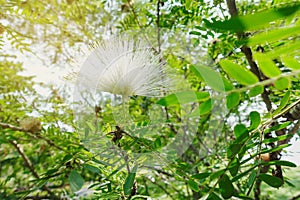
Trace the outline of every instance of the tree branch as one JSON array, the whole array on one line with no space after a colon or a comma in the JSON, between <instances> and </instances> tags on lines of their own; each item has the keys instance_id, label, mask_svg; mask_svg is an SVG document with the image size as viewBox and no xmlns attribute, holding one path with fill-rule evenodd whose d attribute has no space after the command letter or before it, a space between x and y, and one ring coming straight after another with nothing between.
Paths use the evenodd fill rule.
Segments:
<instances>
[{"instance_id":1,"label":"tree branch","mask_svg":"<svg viewBox=\"0 0 300 200\"><path fill-rule=\"evenodd\" d=\"M0 127L2 127L4 129L8 128L9 129L16 131L24 132L25 133L31 137L32 137L44 140L45 141L51 146L52 146L62 151L66 151L64 149L59 146L58 146L52 141L46 138L45 138L38 134L33 134L24 129L25 128L15 126L10 124L0 122Z\"/></svg>"},{"instance_id":2,"label":"tree branch","mask_svg":"<svg viewBox=\"0 0 300 200\"><path fill-rule=\"evenodd\" d=\"M295 196L289 200L296 200L300 198L300 194L296 195L298 196Z\"/></svg>"},{"instance_id":3,"label":"tree branch","mask_svg":"<svg viewBox=\"0 0 300 200\"><path fill-rule=\"evenodd\" d=\"M143 31L143 27L142 25L138 19L137 14L134 8L134 7L131 2L132 2L131 0L127 0L127 2L129 6L130 10L132 13L137 24L141 31L142 29ZM148 44L154 52L158 53L157 49L153 47L151 42L150 42L148 38L144 33L144 31L142 35L147 42Z\"/></svg>"},{"instance_id":4,"label":"tree branch","mask_svg":"<svg viewBox=\"0 0 300 200\"><path fill-rule=\"evenodd\" d=\"M227 0L226 3L227 1L227 6L229 10L230 15L233 16L237 16L238 14L238 10L237 9L235 0Z\"/></svg>"},{"instance_id":5,"label":"tree branch","mask_svg":"<svg viewBox=\"0 0 300 200\"><path fill-rule=\"evenodd\" d=\"M244 45L241 48L241 50L246 57L248 63L250 67L251 72L255 74L259 79L261 81L265 80L266 78L261 72L258 67L256 63L254 62L253 57L252 51L248 46ZM235 0L227 0L227 4L231 17L237 16L238 15L238 11L237 9ZM266 105L268 111L271 111L272 107L272 105L271 100L270 100L268 91L264 88L264 91L261 96L263 100ZM246 34L242 32L237 32L238 39L241 39L246 37Z\"/></svg>"},{"instance_id":6,"label":"tree branch","mask_svg":"<svg viewBox=\"0 0 300 200\"><path fill-rule=\"evenodd\" d=\"M34 168L31 162L27 156L25 154L22 147L15 141L11 140L9 142L13 145L18 152L20 154L24 161L26 166L27 166L34 177L38 179L40 178L34 169Z\"/></svg>"},{"instance_id":7,"label":"tree branch","mask_svg":"<svg viewBox=\"0 0 300 200\"><path fill-rule=\"evenodd\" d=\"M250 67L251 72L255 74L259 79L261 81L268 79L259 69L258 65L256 63L253 59L253 56L252 51L249 46L243 45L241 48L241 50L246 57L248 63ZM237 9L235 0L226 0L228 9L231 16L232 17L234 17L238 15L238 11ZM265 104L268 111L270 112L272 109L272 103L269 96L269 93L264 86L264 90L261 96ZM261 182L260 180L257 180L255 189L254 194L254 199L258 200L261 192L260 190ZM275 176L279 177L279 178L283 179L282 174L281 166L276 165ZM277 156L280 154L280 151L276 152L272 152L271 155L271 160L276 160L281 159ZM292 130L291 129L291 133L296 133L298 130L300 126L300 119L294 126ZM277 136L284 135L287 133L287 129L282 129L284 130L275 131L275 132ZM242 39L247 37L246 33L240 32L235 33L237 34L238 39ZM277 146L288 143L291 139L286 139L286 140L278 142ZM275 148L275 144L271 142L271 148ZM272 125L276 125L279 123L275 121ZM293 116L295 115L289 114L289 116ZM272 137L271 134L270 137ZM267 134L266 137L268 136Z\"/></svg>"},{"instance_id":8,"label":"tree branch","mask_svg":"<svg viewBox=\"0 0 300 200\"><path fill-rule=\"evenodd\" d=\"M23 128L19 127L9 124L0 122L0 127L2 127L4 129L8 128L12 130L17 131L26 132Z\"/></svg>"},{"instance_id":9,"label":"tree branch","mask_svg":"<svg viewBox=\"0 0 300 200\"><path fill-rule=\"evenodd\" d=\"M253 59L253 56L251 48L245 45L244 44L241 48L241 50L246 57L248 63L250 67L251 72L255 74L261 82L262 81L266 80L266 77L262 74L257 65ZM238 11L237 9L235 0L226 0L228 9L231 16L232 17L234 17L238 15ZM264 86L264 90L261 96L265 104L268 111L270 112L272 109L272 105L271 101L269 97L269 93ZM257 200L258 200L261 192L260 190L261 182L259 179L257 179L255 188L254 193L254 199ZM243 32L236 32L238 39L242 39L247 37L245 33Z\"/></svg>"},{"instance_id":10,"label":"tree branch","mask_svg":"<svg viewBox=\"0 0 300 200\"><path fill-rule=\"evenodd\" d=\"M162 174L163 174L169 177L175 177L173 175L165 171L163 171L163 170L156 167L144 165L142 167L150 169Z\"/></svg>"},{"instance_id":11,"label":"tree branch","mask_svg":"<svg viewBox=\"0 0 300 200\"><path fill-rule=\"evenodd\" d=\"M40 179L40 178L36 171L35 170L33 165L30 160L27 156L23 150L23 149L17 142L13 140L9 140L10 144L12 144L21 156L25 163L25 166L29 169L31 173L36 179ZM46 186L44 186L46 185L42 186L42 189L46 191L50 194L53 195L52 191Z\"/></svg>"}]
</instances>

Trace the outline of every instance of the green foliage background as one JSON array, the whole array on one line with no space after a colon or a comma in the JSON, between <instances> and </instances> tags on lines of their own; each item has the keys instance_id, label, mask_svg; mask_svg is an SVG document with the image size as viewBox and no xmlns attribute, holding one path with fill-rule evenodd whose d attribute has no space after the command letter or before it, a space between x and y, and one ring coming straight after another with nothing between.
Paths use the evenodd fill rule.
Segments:
<instances>
[{"instance_id":1,"label":"green foliage background","mask_svg":"<svg viewBox=\"0 0 300 200\"><path fill-rule=\"evenodd\" d=\"M299 39L300 29L300 5L298 1L271 0L263 1L145 0L136 1L114 0L0 0L0 67L1 71L0 82L0 199L72 199L78 197L85 199L257 199L290 199L297 197L300 186L295 177L299 176L299 168L293 163L281 159L281 155L293 137L299 136L300 118L300 75ZM24 66L15 56L20 53L36 58L40 55L47 55L44 64L48 67L62 66L69 67L74 53L82 46L123 32L141 37L157 52L162 54L163 58L176 74L187 82L171 94L161 98L130 97L128 109L133 120L132 126L119 127L113 116L122 106L118 98L105 98L93 99L91 106L81 106L82 111L90 111L91 115L83 115L84 120L79 120L73 111L72 93L67 88L36 83L33 77L23 76ZM182 126L183 119L189 119L188 112L200 120L190 122L197 127L191 144L183 154L169 160L167 165L156 166L146 162L145 157L133 154L151 152L154 159L160 160L163 147L173 140ZM161 121L148 131L149 113L154 106L158 107L157 114L163 113L166 119ZM36 120L41 123L41 129L37 131L23 127L21 122L27 119ZM218 95L225 98L222 107L228 111L224 116L216 112L220 106L215 102ZM36 92L36 85L52 92L47 98ZM88 142L81 134L91 135ZM276 187L278 192L278 197L273 192ZM284 192L291 189L295 194ZM100 134L103 140L96 140ZM14 49L9 52L8 45ZM260 159L268 155L269 159Z\"/></svg>"}]
</instances>

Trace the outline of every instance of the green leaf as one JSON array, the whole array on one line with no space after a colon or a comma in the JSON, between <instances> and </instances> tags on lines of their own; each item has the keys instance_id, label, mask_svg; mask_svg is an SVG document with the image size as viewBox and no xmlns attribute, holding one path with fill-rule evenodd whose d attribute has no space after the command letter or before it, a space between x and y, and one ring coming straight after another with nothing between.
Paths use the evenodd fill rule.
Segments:
<instances>
[{"instance_id":1,"label":"green leaf","mask_svg":"<svg viewBox=\"0 0 300 200\"><path fill-rule=\"evenodd\" d=\"M234 197L238 197L238 199L245 200L252 200L254 199L245 194L241 193L237 194L236 192L234 195Z\"/></svg>"},{"instance_id":2,"label":"green leaf","mask_svg":"<svg viewBox=\"0 0 300 200\"><path fill-rule=\"evenodd\" d=\"M83 167L88 170L94 173L100 174L101 172L99 168L95 166L88 164L84 164Z\"/></svg>"},{"instance_id":3,"label":"green leaf","mask_svg":"<svg viewBox=\"0 0 300 200\"><path fill-rule=\"evenodd\" d=\"M186 0L185 2L185 6L187 10L191 9L191 8L193 4L193 0Z\"/></svg>"},{"instance_id":4,"label":"green leaf","mask_svg":"<svg viewBox=\"0 0 300 200\"><path fill-rule=\"evenodd\" d=\"M294 184L287 180L285 180L285 183L288 185L286 186L293 187L295 188L296 186Z\"/></svg>"},{"instance_id":5,"label":"green leaf","mask_svg":"<svg viewBox=\"0 0 300 200\"><path fill-rule=\"evenodd\" d=\"M240 150L242 146L241 144L234 144L236 143L232 144L227 148L227 157L230 159L234 157Z\"/></svg>"},{"instance_id":6,"label":"green leaf","mask_svg":"<svg viewBox=\"0 0 300 200\"><path fill-rule=\"evenodd\" d=\"M55 169L49 169L45 174L45 175L50 176L56 174L58 174L56 173L60 170L57 168L53 168Z\"/></svg>"},{"instance_id":7,"label":"green leaf","mask_svg":"<svg viewBox=\"0 0 300 200\"><path fill-rule=\"evenodd\" d=\"M84 183L84 179L82 177L77 171L73 170L72 170L69 175L68 182L69 180L70 187L73 193L74 192L75 192L81 189Z\"/></svg>"},{"instance_id":8,"label":"green leaf","mask_svg":"<svg viewBox=\"0 0 300 200\"><path fill-rule=\"evenodd\" d=\"M249 94L250 97L253 97L263 93L264 89L264 87L260 85L256 86L250 89Z\"/></svg>"},{"instance_id":9,"label":"green leaf","mask_svg":"<svg viewBox=\"0 0 300 200\"><path fill-rule=\"evenodd\" d=\"M199 107L199 111L200 115L203 115L209 113L212 109L212 100L210 99L202 103Z\"/></svg>"},{"instance_id":10,"label":"green leaf","mask_svg":"<svg viewBox=\"0 0 300 200\"><path fill-rule=\"evenodd\" d=\"M132 172L128 174L126 178L123 186L124 194L127 195L131 194L132 189L134 182L136 174L137 168L139 166L135 165L132 170Z\"/></svg>"},{"instance_id":11,"label":"green leaf","mask_svg":"<svg viewBox=\"0 0 300 200\"><path fill-rule=\"evenodd\" d=\"M226 89L222 76L217 72L211 68L210 68L206 66L192 66L191 69L195 74L196 75L200 78L209 86L213 89L220 92L226 91Z\"/></svg>"},{"instance_id":12,"label":"green leaf","mask_svg":"<svg viewBox=\"0 0 300 200\"><path fill-rule=\"evenodd\" d=\"M279 107L280 109L284 108L287 104L290 98L291 92L289 91L287 91L283 97L280 103Z\"/></svg>"},{"instance_id":13,"label":"green leaf","mask_svg":"<svg viewBox=\"0 0 300 200\"><path fill-rule=\"evenodd\" d=\"M260 114L256 111L252 111L249 115L249 117L251 121L251 123L249 129L252 130L256 129L260 124L261 120Z\"/></svg>"},{"instance_id":14,"label":"green leaf","mask_svg":"<svg viewBox=\"0 0 300 200\"><path fill-rule=\"evenodd\" d=\"M291 27L277 28L276 29L269 31L263 31L262 33L254 35L254 37L250 38L248 42L248 45L254 46L260 44L265 44L266 42L270 43L271 42L279 41L279 40L292 36L296 36L294 35L300 34L300 26L295 26Z\"/></svg>"},{"instance_id":15,"label":"green leaf","mask_svg":"<svg viewBox=\"0 0 300 200\"><path fill-rule=\"evenodd\" d=\"M208 114L212 109L213 108L212 104L212 100L210 99L208 99L208 100L200 104L200 106L193 111L190 115L190 117L202 115Z\"/></svg>"},{"instance_id":16,"label":"green leaf","mask_svg":"<svg viewBox=\"0 0 300 200\"><path fill-rule=\"evenodd\" d=\"M214 192L212 192L207 198L206 200L223 200Z\"/></svg>"},{"instance_id":17,"label":"green leaf","mask_svg":"<svg viewBox=\"0 0 300 200\"><path fill-rule=\"evenodd\" d=\"M289 161L279 160L273 160L275 161L270 161L264 164L267 165L277 165L284 166L293 167L297 167L297 165Z\"/></svg>"},{"instance_id":18,"label":"green leaf","mask_svg":"<svg viewBox=\"0 0 300 200\"><path fill-rule=\"evenodd\" d=\"M278 188L283 185L283 180L277 177L267 174L259 174L259 179L263 181L272 187Z\"/></svg>"},{"instance_id":19,"label":"green leaf","mask_svg":"<svg viewBox=\"0 0 300 200\"><path fill-rule=\"evenodd\" d=\"M228 109L231 109L238 105L240 101L240 93L238 92L233 92L226 96L226 105Z\"/></svg>"},{"instance_id":20,"label":"green leaf","mask_svg":"<svg viewBox=\"0 0 300 200\"><path fill-rule=\"evenodd\" d=\"M246 146L242 146L241 150L238 152L238 156L240 160L241 160L244 155L245 155L246 151L247 151Z\"/></svg>"},{"instance_id":21,"label":"green leaf","mask_svg":"<svg viewBox=\"0 0 300 200\"><path fill-rule=\"evenodd\" d=\"M253 170L250 175L248 179L248 183L247 184L250 189L252 188L252 184L253 185L256 178L257 172L254 170Z\"/></svg>"},{"instance_id":22,"label":"green leaf","mask_svg":"<svg viewBox=\"0 0 300 200\"><path fill-rule=\"evenodd\" d=\"M281 75L281 71L279 69L271 59L265 55L260 53L256 53L255 55L254 53L254 58L257 60L259 67L263 73L265 75L270 78L275 77Z\"/></svg>"},{"instance_id":23,"label":"green leaf","mask_svg":"<svg viewBox=\"0 0 300 200\"><path fill-rule=\"evenodd\" d=\"M249 15L233 17L231 19L223 21L216 21L212 23L205 21L206 26L213 29L225 30L229 30L237 32L242 32L250 30L257 30L264 26L269 25L269 23L276 20L283 19L299 10L300 5L290 5L292 6L287 6L282 8L269 10Z\"/></svg>"},{"instance_id":24,"label":"green leaf","mask_svg":"<svg viewBox=\"0 0 300 200\"><path fill-rule=\"evenodd\" d=\"M237 176L233 177L232 182L234 182L245 176L256 168L258 166L254 166L249 169L243 172L238 174Z\"/></svg>"},{"instance_id":25,"label":"green leaf","mask_svg":"<svg viewBox=\"0 0 300 200\"><path fill-rule=\"evenodd\" d=\"M61 162L63 164L64 164L69 161L73 158L73 155L72 154L68 154L66 155L65 155Z\"/></svg>"},{"instance_id":26,"label":"green leaf","mask_svg":"<svg viewBox=\"0 0 300 200\"><path fill-rule=\"evenodd\" d=\"M283 77L275 81L274 86L275 84L276 89L281 90L287 89L290 88L290 79L285 77Z\"/></svg>"},{"instance_id":27,"label":"green leaf","mask_svg":"<svg viewBox=\"0 0 300 200\"><path fill-rule=\"evenodd\" d=\"M218 178L226 172L224 171L226 170L222 169L221 170L213 172L210 176L210 180L214 180L214 179Z\"/></svg>"},{"instance_id":28,"label":"green leaf","mask_svg":"<svg viewBox=\"0 0 300 200\"><path fill-rule=\"evenodd\" d=\"M105 166L113 166L113 165L107 162L100 160L99 160L95 158L92 159L92 160L97 163Z\"/></svg>"},{"instance_id":29,"label":"green leaf","mask_svg":"<svg viewBox=\"0 0 300 200\"><path fill-rule=\"evenodd\" d=\"M227 60L221 60L220 63L221 66L226 73L231 77L240 83L244 85L251 85L256 83L259 81L257 77L249 70L247 68L240 65L236 64L231 61Z\"/></svg>"},{"instance_id":30,"label":"green leaf","mask_svg":"<svg viewBox=\"0 0 300 200\"><path fill-rule=\"evenodd\" d=\"M277 109L273 112L273 115L279 114L282 110L287 104L290 98L290 96L291 92L289 91L288 90L282 98L280 104Z\"/></svg>"},{"instance_id":31,"label":"green leaf","mask_svg":"<svg viewBox=\"0 0 300 200\"><path fill-rule=\"evenodd\" d=\"M198 173L200 174L196 174L192 176L192 178L199 179L199 180L204 179L210 176L212 174L210 173Z\"/></svg>"},{"instance_id":32,"label":"green leaf","mask_svg":"<svg viewBox=\"0 0 300 200\"><path fill-rule=\"evenodd\" d=\"M234 188L231 181L230 180L228 176L229 175L224 174L220 181L219 182L219 186L221 194L223 198L228 199L232 197L234 193Z\"/></svg>"},{"instance_id":33,"label":"green leaf","mask_svg":"<svg viewBox=\"0 0 300 200\"><path fill-rule=\"evenodd\" d=\"M229 171L232 176L236 176L236 175L238 172L240 165L239 161L236 157L231 164L229 166Z\"/></svg>"},{"instance_id":34,"label":"green leaf","mask_svg":"<svg viewBox=\"0 0 300 200\"><path fill-rule=\"evenodd\" d=\"M159 137L155 139L154 144L154 148L157 149L161 147L162 145L160 137Z\"/></svg>"},{"instance_id":35,"label":"green leaf","mask_svg":"<svg viewBox=\"0 0 300 200\"><path fill-rule=\"evenodd\" d=\"M168 95L168 96L162 98L158 101L156 103L163 106L167 106L180 104L184 104L192 102L203 101L208 99L210 95L209 94L208 92L201 92L187 91L183 91L185 92L180 92Z\"/></svg>"},{"instance_id":36,"label":"green leaf","mask_svg":"<svg viewBox=\"0 0 300 200\"><path fill-rule=\"evenodd\" d=\"M261 150L261 154L265 153L269 153L278 151L288 147L292 145L290 144L283 144L281 145L271 149L266 149L262 151Z\"/></svg>"},{"instance_id":37,"label":"green leaf","mask_svg":"<svg viewBox=\"0 0 300 200\"><path fill-rule=\"evenodd\" d=\"M191 179L189 179L188 182L189 187L194 191L197 192L201 191L200 190L200 189L198 185L198 183Z\"/></svg>"},{"instance_id":38,"label":"green leaf","mask_svg":"<svg viewBox=\"0 0 300 200\"><path fill-rule=\"evenodd\" d=\"M223 77L222 78L224 84L225 90L225 91L229 91L233 89L235 87L231 84L233 83L231 82L227 79Z\"/></svg>"},{"instance_id":39,"label":"green leaf","mask_svg":"<svg viewBox=\"0 0 300 200\"><path fill-rule=\"evenodd\" d=\"M236 138L236 143L242 143L249 138L249 132L247 128L246 129L245 125L241 124L239 124L235 126L234 129L234 134Z\"/></svg>"},{"instance_id":40,"label":"green leaf","mask_svg":"<svg viewBox=\"0 0 300 200\"><path fill-rule=\"evenodd\" d=\"M262 141L262 143L267 144L273 142L275 142L285 140L294 136L294 134L285 134L287 135L282 135L277 137L265 139Z\"/></svg>"},{"instance_id":41,"label":"green leaf","mask_svg":"<svg viewBox=\"0 0 300 200\"><path fill-rule=\"evenodd\" d=\"M284 122L283 124L279 124L274 126L270 128L265 130L264 132L265 134L270 132L273 131L281 130L285 128L291 124L293 122L287 121L289 122Z\"/></svg>"},{"instance_id":42,"label":"green leaf","mask_svg":"<svg viewBox=\"0 0 300 200\"><path fill-rule=\"evenodd\" d=\"M300 63L292 57L286 56L285 56L280 59L284 62L285 66L286 66L292 69L293 70L300 70Z\"/></svg>"},{"instance_id":43,"label":"green leaf","mask_svg":"<svg viewBox=\"0 0 300 200\"><path fill-rule=\"evenodd\" d=\"M190 32L189 33L189 34L194 35L202 35L201 32L196 31L192 31Z\"/></svg>"},{"instance_id":44,"label":"green leaf","mask_svg":"<svg viewBox=\"0 0 300 200\"><path fill-rule=\"evenodd\" d=\"M300 40L296 40L298 41L290 41L290 43L284 45L278 48L274 49L273 50L266 53L265 55L269 57L270 58L276 58L276 57L288 55L289 56L293 55L293 54L295 51L297 55L298 53L300 44ZM290 65L289 67L291 67Z\"/></svg>"}]
</instances>

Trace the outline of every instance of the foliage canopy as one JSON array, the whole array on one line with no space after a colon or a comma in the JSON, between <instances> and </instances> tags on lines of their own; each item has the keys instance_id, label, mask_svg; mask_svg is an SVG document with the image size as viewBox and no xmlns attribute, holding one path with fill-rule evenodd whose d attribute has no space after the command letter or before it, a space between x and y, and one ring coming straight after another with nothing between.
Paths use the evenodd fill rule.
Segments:
<instances>
[{"instance_id":1,"label":"foliage canopy","mask_svg":"<svg viewBox=\"0 0 300 200\"><path fill-rule=\"evenodd\" d=\"M77 197L91 199L229 199L234 197L240 199L267 199L268 195L261 190L262 182L273 188L293 187L293 180L288 179L284 169L296 167L294 163L280 159L281 155L293 137L299 136L300 118L300 58L299 54L300 16L300 5L298 1L286 1L282 0L264 1L145 0L135 1L127 0L45 0L0 0L0 69L2 74L0 81L0 199L71 199ZM32 77L22 75L25 66L15 58L21 53L37 58L41 55L48 55L43 61L47 67L73 67L70 63L82 46L124 33L143 39L160 59L167 64L173 74L174 88L170 93L157 97L131 96L125 104L119 96L102 93L80 93L82 104L72 101L76 97L75 93L69 92L70 88L36 83ZM36 85L50 91L50 95L46 97L36 92Z\"/></svg>"}]
</instances>

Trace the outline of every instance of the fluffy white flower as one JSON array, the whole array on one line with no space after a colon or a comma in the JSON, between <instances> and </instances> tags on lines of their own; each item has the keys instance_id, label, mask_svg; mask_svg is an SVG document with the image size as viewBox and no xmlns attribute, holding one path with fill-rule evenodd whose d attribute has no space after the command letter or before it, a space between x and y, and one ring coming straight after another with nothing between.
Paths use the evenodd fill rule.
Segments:
<instances>
[{"instance_id":1,"label":"fluffy white flower","mask_svg":"<svg viewBox=\"0 0 300 200\"><path fill-rule=\"evenodd\" d=\"M107 40L98 43L91 48L90 53L85 60L82 65L78 76L77 83L82 84L86 87L88 86L90 89L94 88L101 91L122 95L124 97L135 95L146 96L159 96L163 95L163 91L168 87L166 74L165 73L165 64L161 61L160 56L154 53L148 45L140 40L135 40L122 36Z\"/></svg>"}]
</instances>

